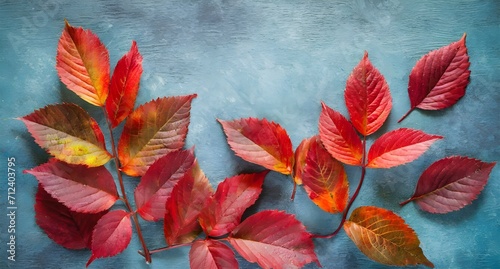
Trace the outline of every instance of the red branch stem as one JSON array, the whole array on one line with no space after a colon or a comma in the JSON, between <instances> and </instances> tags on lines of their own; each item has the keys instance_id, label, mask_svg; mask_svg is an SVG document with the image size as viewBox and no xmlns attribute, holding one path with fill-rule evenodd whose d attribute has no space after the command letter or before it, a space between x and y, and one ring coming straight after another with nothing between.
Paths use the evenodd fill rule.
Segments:
<instances>
[{"instance_id":1,"label":"red branch stem","mask_svg":"<svg viewBox=\"0 0 500 269\"><path fill-rule=\"evenodd\" d=\"M352 205L356 199L358 195L363 184L366 172L366 136L364 136L363 139L363 151L361 176L357 187L353 195L350 199L347 206L346 207L343 212L341 221L335 231L329 234L325 235L313 235L314 238L330 238L338 234L341 229L347 218L347 215Z\"/></svg>"},{"instance_id":2,"label":"red branch stem","mask_svg":"<svg viewBox=\"0 0 500 269\"><path fill-rule=\"evenodd\" d=\"M128 200L126 193L122 175L120 169L120 165L117 153L116 145L114 140L113 133L110 121L109 121L106 109L103 106L103 112L104 112L108 128L110 135L111 144L113 153L115 166L122 195L121 197L125 204L128 211L132 213L132 218L134 222L137 232L140 241L143 249L142 253L145 258L147 264L151 263L151 255L149 249L148 249L144 239L137 215L134 211Z\"/></svg>"}]
</instances>

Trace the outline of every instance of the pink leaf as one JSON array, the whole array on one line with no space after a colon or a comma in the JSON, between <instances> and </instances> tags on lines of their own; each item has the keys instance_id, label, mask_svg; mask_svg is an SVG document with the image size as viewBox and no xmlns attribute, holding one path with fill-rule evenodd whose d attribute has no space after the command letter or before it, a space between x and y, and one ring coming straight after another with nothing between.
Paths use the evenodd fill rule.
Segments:
<instances>
[{"instance_id":1,"label":"pink leaf","mask_svg":"<svg viewBox=\"0 0 500 269\"><path fill-rule=\"evenodd\" d=\"M466 37L465 33L460 40L452 43L439 49L432 51L422 57L416 64L410 73L408 89L411 105L410 110L398 121L400 122L412 111L416 108L427 110L436 110L446 108L455 104L465 93L466 87L469 81L470 74L469 65L470 67L469 57L467 53L467 48L465 43Z\"/></svg>"},{"instance_id":2,"label":"pink leaf","mask_svg":"<svg viewBox=\"0 0 500 269\"><path fill-rule=\"evenodd\" d=\"M490 174L496 163L486 163L476 159L458 156L452 156L437 161L430 166L424 171L419 179L415 192L411 198L400 204L403 205L411 201L415 201L422 210L432 213L446 213L460 209L469 204L476 199L487 183Z\"/></svg>"},{"instance_id":3,"label":"pink leaf","mask_svg":"<svg viewBox=\"0 0 500 269\"><path fill-rule=\"evenodd\" d=\"M193 153L193 149L189 150L181 150L170 153L159 159L154 163L150 167L142 178L135 190L134 195L137 207L137 211L143 219L150 221L156 221L163 218L165 214L165 204L168 198L171 194L173 188L181 178L190 172L195 162L195 158Z\"/></svg>"},{"instance_id":4,"label":"pink leaf","mask_svg":"<svg viewBox=\"0 0 500 269\"><path fill-rule=\"evenodd\" d=\"M250 262L257 263L263 268L299 268L311 262L316 262L319 267L320 265L314 250L314 245L310 236L303 224L298 221L293 215L281 211L267 210L255 214L249 217L234 229L228 239L230 243L237 251L242 256Z\"/></svg>"},{"instance_id":5,"label":"pink leaf","mask_svg":"<svg viewBox=\"0 0 500 269\"><path fill-rule=\"evenodd\" d=\"M386 133L377 139L370 148L368 155L368 163L367 167L372 168L389 168L411 162L419 157L436 141L443 138L442 136L427 134L419 130L404 128L400 128Z\"/></svg>"},{"instance_id":6,"label":"pink leaf","mask_svg":"<svg viewBox=\"0 0 500 269\"><path fill-rule=\"evenodd\" d=\"M202 212L200 216L200 223L203 229L208 236L216 237L221 236L230 232L238 225L245 210L256 202L262 190L262 185L265 177L269 171L268 170L258 173L238 175L224 180L218 187L215 193L211 198L207 206Z\"/></svg>"},{"instance_id":7,"label":"pink leaf","mask_svg":"<svg viewBox=\"0 0 500 269\"><path fill-rule=\"evenodd\" d=\"M340 113L330 108L324 103L322 103L322 110L319 121L319 130L321 141L329 153L338 160L346 164L355 165L362 165L363 149L362 142L351 123Z\"/></svg>"},{"instance_id":8,"label":"pink leaf","mask_svg":"<svg viewBox=\"0 0 500 269\"><path fill-rule=\"evenodd\" d=\"M133 109L139 88L139 84L142 71L142 57L139 52L135 41L133 41L129 52L119 60L114 70L111 80L108 98L106 100L106 107L107 115L113 127L115 127L129 115Z\"/></svg>"},{"instance_id":9,"label":"pink leaf","mask_svg":"<svg viewBox=\"0 0 500 269\"><path fill-rule=\"evenodd\" d=\"M192 242L201 231L201 227L198 222L198 217L201 211L206 205L213 192L211 185L196 161L192 169L192 173L187 173L174 187L171 194L166 203L166 210L164 220L164 231L166 240L168 245L173 245Z\"/></svg>"},{"instance_id":10,"label":"pink leaf","mask_svg":"<svg viewBox=\"0 0 500 269\"><path fill-rule=\"evenodd\" d=\"M82 249L91 247L91 238L94 227L101 217L108 212L107 210L96 213L80 213L72 211L47 193L40 184L39 184L36 196L35 211L35 219L37 224L53 241L62 246L69 249Z\"/></svg>"},{"instance_id":11,"label":"pink leaf","mask_svg":"<svg viewBox=\"0 0 500 269\"><path fill-rule=\"evenodd\" d=\"M130 213L123 210L115 210L109 212L100 219L94 229L92 237L92 244L91 246L92 254L86 265L87 267L96 259L106 257L114 256L122 252L127 247L130 242L132 234L132 228L130 218Z\"/></svg>"},{"instance_id":12,"label":"pink leaf","mask_svg":"<svg viewBox=\"0 0 500 269\"><path fill-rule=\"evenodd\" d=\"M119 197L116 188L113 177L110 173L104 166L96 167L89 167L82 165L73 165L62 162L55 159L50 159L49 162L24 172L34 175L49 194L69 208L74 211L84 213L97 213L105 210L111 207Z\"/></svg>"},{"instance_id":13,"label":"pink leaf","mask_svg":"<svg viewBox=\"0 0 500 269\"><path fill-rule=\"evenodd\" d=\"M368 53L365 52L364 57L354 69L348 78L344 95L347 109L349 113L352 124L362 135L366 136L371 134L378 130L383 124L387 118L392 108L392 102L389 88L385 79L379 71L371 63L368 58Z\"/></svg>"},{"instance_id":14,"label":"pink leaf","mask_svg":"<svg viewBox=\"0 0 500 269\"><path fill-rule=\"evenodd\" d=\"M286 175L291 174L293 165L293 152L291 140L285 130L277 123L267 121L266 119L246 118L232 121L227 121L219 120L227 137L228 143L236 155L247 161L260 165L268 169L279 172Z\"/></svg>"},{"instance_id":15,"label":"pink leaf","mask_svg":"<svg viewBox=\"0 0 500 269\"><path fill-rule=\"evenodd\" d=\"M206 239L208 240L198 241L194 242L189 253L190 264L190 268L197 269L195 268L212 269L230 269L239 268L238 263L235 257L233 251L229 247L222 243L214 240Z\"/></svg>"}]
</instances>

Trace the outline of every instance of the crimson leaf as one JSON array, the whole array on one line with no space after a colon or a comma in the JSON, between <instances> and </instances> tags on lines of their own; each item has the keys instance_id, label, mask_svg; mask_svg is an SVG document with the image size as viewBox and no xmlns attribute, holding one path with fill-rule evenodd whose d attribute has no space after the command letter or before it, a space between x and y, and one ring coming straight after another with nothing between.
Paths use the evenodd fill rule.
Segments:
<instances>
[{"instance_id":1,"label":"crimson leaf","mask_svg":"<svg viewBox=\"0 0 500 269\"><path fill-rule=\"evenodd\" d=\"M285 129L276 123L267 121L266 119L245 118L231 121L227 121L219 120L227 137L228 143L236 155L247 161L260 165L268 169L276 171L287 175L291 174L294 160L292 145L291 141Z\"/></svg>"},{"instance_id":2,"label":"crimson leaf","mask_svg":"<svg viewBox=\"0 0 500 269\"><path fill-rule=\"evenodd\" d=\"M267 210L254 214L246 219L232 231L228 239L230 243L237 251L242 256L250 262L257 263L263 268L299 268L311 262L316 262L319 267L320 265L314 250L314 246L310 235L302 224L292 215L281 211Z\"/></svg>"},{"instance_id":3,"label":"crimson leaf","mask_svg":"<svg viewBox=\"0 0 500 269\"><path fill-rule=\"evenodd\" d=\"M165 204L168 198L171 194L173 188L178 181L191 171L195 162L195 158L193 153L193 149L189 150L183 150L172 152L159 159L154 163L149 168L134 191L134 195L137 207L137 211L143 219L150 221L156 221L163 218L165 214Z\"/></svg>"},{"instance_id":4,"label":"crimson leaf","mask_svg":"<svg viewBox=\"0 0 500 269\"><path fill-rule=\"evenodd\" d=\"M133 41L129 52L119 60L114 70L110 85L108 98L106 100L106 109L107 115L111 123L112 127L115 127L129 115L133 109L139 88L139 84L142 71L142 57L139 52L135 41Z\"/></svg>"},{"instance_id":5,"label":"crimson leaf","mask_svg":"<svg viewBox=\"0 0 500 269\"><path fill-rule=\"evenodd\" d=\"M486 163L476 159L459 156L452 156L437 161L428 167L422 174L419 179L415 192L412 197L401 204L402 205L414 200L422 210L432 213L446 213L460 209L469 204L475 199L483 189L487 182L490 174L496 163Z\"/></svg>"},{"instance_id":6,"label":"crimson leaf","mask_svg":"<svg viewBox=\"0 0 500 269\"><path fill-rule=\"evenodd\" d=\"M168 245L172 245L192 242L201 231L201 228L198 222L198 217L201 211L206 205L213 192L211 185L196 161L192 169L192 173L188 173L182 178L178 182L174 187L171 194L166 203L166 210L164 218L164 234Z\"/></svg>"},{"instance_id":7,"label":"crimson leaf","mask_svg":"<svg viewBox=\"0 0 500 269\"><path fill-rule=\"evenodd\" d=\"M208 240L198 241L194 242L189 252L190 266L193 269L203 268L204 269L232 269L239 268L238 263L233 252L229 247L222 243L214 240L206 239Z\"/></svg>"},{"instance_id":8,"label":"crimson leaf","mask_svg":"<svg viewBox=\"0 0 500 269\"><path fill-rule=\"evenodd\" d=\"M377 139L370 148L368 155L368 162L367 167L372 168L389 168L411 162L419 157L436 141L443 138L442 136L425 134L423 131L406 128L400 128L386 133Z\"/></svg>"},{"instance_id":9,"label":"crimson leaf","mask_svg":"<svg viewBox=\"0 0 500 269\"><path fill-rule=\"evenodd\" d=\"M35 219L37 224L53 241L62 246L69 249L82 249L91 247L91 238L94 227L101 217L108 212L107 210L96 213L80 213L72 211L47 193L40 184L39 184L36 196L36 202L34 207L35 211Z\"/></svg>"},{"instance_id":10,"label":"crimson leaf","mask_svg":"<svg viewBox=\"0 0 500 269\"><path fill-rule=\"evenodd\" d=\"M259 173L243 174L225 179L218 187L215 193L210 199L207 205L200 215L200 224L207 235L215 237L224 235L230 232L239 224L244 211L256 201L262 190L262 186L265 177L269 171L267 170Z\"/></svg>"},{"instance_id":11,"label":"crimson leaf","mask_svg":"<svg viewBox=\"0 0 500 269\"><path fill-rule=\"evenodd\" d=\"M98 221L93 231L91 249L92 253L86 265L87 267L96 259L106 257L114 256L122 252L127 247L130 242L132 234L132 228L130 218L130 213L123 210L115 210L109 212Z\"/></svg>"},{"instance_id":12,"label":"crimson leaf","mask_svg":"<svg viewBox=\"0 0 500 269\"><path fill-rule=\"evenodd\" d=\"M113 177L110 173L104 166L94 167L89 167L82 165L74 165L65 163L55 159L50 159L49 162L24 172L31 174L36 177L43 187L48 193L73 211L85 213L97 213L105 210L111 207L119 197L116 188Z\"/></svg>"},{"instance_id":13,"label":"crimson leaf","mask_svg":"<svg viewBox=\"0 0 500 269\"><path fill-rule=\"evenodd\" d=\"M398 121L400 122L416 108L427 110L436 110L446 108L455 104L458 100L464 96L467 85L469 81L470 74L469 65L470 67L469 57L467 53L467 48L465 42L466 36L465 33L460 40L438 49L430 52L422 57L416 64L410 73L408 89L411 105L410 110Z\"/></svg>"},{"instance_id":14,"label":"crimson leaf","mask_svg":"<svg viewBox=\"0 0 500 269\"><path fill-rule=\"evenodd\" d=\"M346 164L355 165L362 165L363 149L362 142L351 123L340 113L330 108L324 103L322 103L322 109L319 121L319 132L322 143L331 155L338 160Z\"/></svg>"},{"instance_id":15,"label":"crimson leaf","mask_svg":"<svg viewBox=\"0 0 500 269\"><path fill-rule=\"evenodd\" d=\"M388 85L385 79L379 71L373 66L368 58L368 53L365 52L364 57L354 69L348 78L344 95L347 109L353 126L364 136L370 135L379 129L383 124L387 118L392 108L392 101Z\"/></svg>"}]
</instances>

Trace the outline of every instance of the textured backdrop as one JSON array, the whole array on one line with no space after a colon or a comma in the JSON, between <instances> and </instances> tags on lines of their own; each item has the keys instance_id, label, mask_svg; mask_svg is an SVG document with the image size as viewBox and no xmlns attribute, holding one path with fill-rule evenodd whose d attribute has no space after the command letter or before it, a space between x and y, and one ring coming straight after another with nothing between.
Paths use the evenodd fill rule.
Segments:
<instances>
[{"instance_id":1,"label":"textured backdrop","mask_svg":"<svg viewBox=\"0 0 500 269\"><path fill-rule=\"evenodd\" d=\"M374 135L400 127L418 128L428 133L443 135L445 139L434 144L429 151L415 162L388 170L369 170L360 196L354 206L373 205L393 210L404 218L418 233L425 255L439 268L498 268L500 264L500 167L493 169L488 185L476 201L460 211L444 215L433 215L421 212L413 204L400 208L398 203L411 195L419 175L431 163L446 156L463 155L489 162L500 160L499 134L500 72L500 0L429 1L373 0L339 1L253 1L224 0L202 1L74 1L50 0L17 1L1 0L0 5L0 147L1 151L0 212L0 268L82 268L90 255L89 251L69 251L53 243L35 224L33 206L37 182L34 177L19 172L47 161L48 155L36 145L23 124L13 119L52 103L75 102L87 109L103 124L100 110L85 104L59 82L55 68L56 46L66 18L73 26L82 26L95 32L110 51L111 67L129 49L132 40L136 40L144 61L144 70L137 105L160 96L199 93L194 101L187 147L196 146L196 156L213 185L237 173L260 169L234 156L226 144L224 135L215 118L232 119L252 116L276 121L286 128L295 147L304 138L316 134L321 99L333 108L345 114L343 94L346 78L367 50L372 62L387 79L393 97L394 107L383 130ZM454 107L438 112L414 111L401 125L395 122L410 108L407 93L408 74L416 61L427 52L459 39L466 32L472 72L466 95ZM292 185L288 178L273 172L266 178L262 198L250 211L274 208L294 213L313 233L330 233L339 222L339 215L332 216L319 210L300 188L295 201L289 201ZM315 240L316 251L324 268L386 268L367 259L342 232L331 240ZM17 194L16 262L7 262L6 170L8 157L16 157L18 171L16 185ZM128 249L118 257L94 261L93 268L148 268L136 251L141 247L135 235ZM188 268L188 249L182 248L153 255L152 268ZM162 225L145 223L146 240L151 248L163 246ZM360 169L347 168L352 187L358 183ZM239 258L242 269L257 267ZM127 178L128 189L132 189L136 181Z\"/></svg>"}]
</instances>

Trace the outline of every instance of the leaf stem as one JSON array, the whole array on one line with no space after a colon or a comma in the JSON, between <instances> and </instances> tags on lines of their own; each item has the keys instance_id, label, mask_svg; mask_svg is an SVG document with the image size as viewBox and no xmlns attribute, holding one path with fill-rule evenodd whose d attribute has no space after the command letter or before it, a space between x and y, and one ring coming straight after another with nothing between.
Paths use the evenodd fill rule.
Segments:
<instances>
[{"instance_id":1,"label":"leaf stem","mask_svg":"<svg viewBox=\"0 0 500 269\"><path fill-rule=\"evenodd\" d=\"M195 242L197 241L191 241L193 242L178 244L170 246L163 247L155 249L149 250L149 253L152 254L164 251L181 247L190 246ZM144 256L144 252L141 250L137 252L139 253L139 254Z\"/></svg>"},{"instance_id":2,"label":"leaf stem","mask_svg":"<svg viewBox=\"0 0 500 269\"><path fill-rule=\"evenodd\" d=\"M106 120L110 136L112 150L113 152L115 166L122 195L122 200L124 201L128 211L132 213L132 218L134 222L137 232L140 241L143 248L143 252L145 259L148 264L152 262L150 252L146 245L138 219L137 214L135 214L133 209L128 200L126 193L122 175L120 168L120 164L118 158L116 144L113 135L113 131L107 113L106 109L102 106Z\"/></svg>"},{"instance_id":3,"label":"leaf stem","mask_svg":"<svg viewBox=\"0 0 500 269\"><path fill-rule=\"evenodd\" d=\"M402 118L398 120L398 124L399 123L405 119L415 108L416 107L414 107L410 108L410 110L405 114L404 114Z\"/></svg>"},{"instance_id":4,"label":"leaf stem","mask_svg":"<svg viewBox=\"0 0 500 269\"><path fill-rule=\"evenodd\" d=\"M343 212L341 221L335 231L329 234L325 235L318 235L314 234L313 237L316 238L330 238L338 234L343 226L347 218L347 215L350 209L357 197L363 184L366 172L366 136L363 136L363 153L361 171L361 175L360 180L356 189L353 195L350 199L346 207Z\"/></svg>"}]
</instances>

